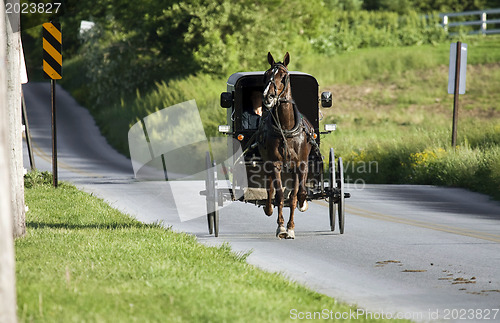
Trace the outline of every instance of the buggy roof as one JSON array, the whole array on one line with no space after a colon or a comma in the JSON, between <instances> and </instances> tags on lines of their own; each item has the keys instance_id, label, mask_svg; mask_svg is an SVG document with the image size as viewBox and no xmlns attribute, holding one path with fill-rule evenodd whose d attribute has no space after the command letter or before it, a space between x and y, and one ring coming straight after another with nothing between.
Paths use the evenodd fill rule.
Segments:
<instances>
[{"instance_id":1,"label":"buggy roof","mask_svg":"<svg viewBox=\"0 0 500 323\"><path fill-rule=\"evenodd\" d=\"M313 125L315 129L319 129L319 97L318 93L319 87L317 80L311 75L306 73L295 71L290 71L290 82L292 90L292 96L299 110ZM237 116L242 112L241 108L244 103L244 92L253 88L258 88L262 89L264 85L264 71L256 72L240 72L232 74L227 81L227 91L234 92L234 107Z\"/></svg>"},{"instance_id":2,"label":"buggy roof","mask_svg":"<svg viewBox=\"0 0 500 323\"><path fill-rule=\"evenodd\" d=\"M238 81L242 78L245 77L249 77L251 78L252 76L257 77L263 77L265 71L256 71L252 72L238 72L231 75L228 80L227 83L228 86L235 86ZM295 78L293 77L299 75L301 76L310 78L317 82L313 76L309 74L297 71L289 71L291 78Z\"/></svg>"}]
</instances>

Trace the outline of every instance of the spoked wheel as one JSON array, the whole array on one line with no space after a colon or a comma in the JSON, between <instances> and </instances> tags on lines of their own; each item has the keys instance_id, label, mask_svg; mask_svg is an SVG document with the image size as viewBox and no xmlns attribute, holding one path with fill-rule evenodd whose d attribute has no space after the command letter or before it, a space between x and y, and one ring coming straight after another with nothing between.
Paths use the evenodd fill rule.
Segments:
<instances>
[{"instance_id":1,"label":"spoked wheel","mask_svg":"<svg viewBox=\"0 0 500 323\"><path fill-rule=\"evenodd\" d=\"M214 184L213 173L211 170L212 166L212 162L211 159L210 154L207 150L206 155L206 168L207 172L206 181L206 197L207 215L209 234L213 234L213 218L212 214L215 205L212 197L215 186Z\"/></svg>"},{"instance_id":2,"label":"spoked wheel","mask_svg":"<svg viewBox=\"0 0 500 323\"><path fill-rule=\"evenodd\" d=\"M339 226L340 234L344 234L345 214L345 200L344 179L344 175L342 159L341 157L338 158L337 169L338 176L337 189L339 194L338 197L338 214Z\"/></svg>"},{"instance_id":3,"label":"spoked wheel","mask_svg":"<svg viewBox=\"0 0 500 323\"><path fill-rule=\"evenodd\" d=\"M219 227L218 197L216 181L217 177L217 173L215 163L211 159L210 154L207 150L206 155L206 167L207 171L206 184L206 195L207 215L209 234L215 234L215 237L218 237Z\"/></svg>"},{"instance_id":4,"label":"spoked wheel","mask_svg":"<svg viewBox=\"0 0 500 323\"><path fill-rule=\"evenodd\" d=\"M334 190L336 186L335 165L335 161L334 152L333 148L330 148L329 157L329 165L328 163L329 171L329 185L330 195L328 200L329 206L329 215L330 221L331 231L335 231L335 217L336 209L334 203L335 203L334 198Z\"/></svg>"}]
</instances>

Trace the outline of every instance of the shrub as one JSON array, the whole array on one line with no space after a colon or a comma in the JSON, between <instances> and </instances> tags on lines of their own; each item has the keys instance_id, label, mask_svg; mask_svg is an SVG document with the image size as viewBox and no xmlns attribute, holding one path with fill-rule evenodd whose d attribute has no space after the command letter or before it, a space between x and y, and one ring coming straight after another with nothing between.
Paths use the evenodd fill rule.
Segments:
<instances>
[{"instance_id":1,"label":"shrub","mask_svg":"<svg viewBox=\"0 0 500 323\"><path fill-rule=\"evenodd\" d=\"M24 175L24 187L27 188L32 188L38 186L48 186L52 185L53 181L53 176L51 172L45 171L42 172L36 169Z\"/></svg>"}]
</instances>

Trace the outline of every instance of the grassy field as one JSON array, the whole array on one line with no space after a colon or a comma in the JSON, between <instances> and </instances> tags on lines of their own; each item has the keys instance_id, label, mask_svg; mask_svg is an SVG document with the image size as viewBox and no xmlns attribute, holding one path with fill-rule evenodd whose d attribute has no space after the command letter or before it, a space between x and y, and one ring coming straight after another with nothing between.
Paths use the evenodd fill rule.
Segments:
<instances>
[{"instance_id":1,"label":"grassy field","mask_svg":"<svg viewBox=\"0 0 500 323\"><path fill-rule=\"evenodd\" d=\"M469 44L469 52L467 72L467 93L460 96L457 149L451 148L451 136L453 105L453 95L447 94L448 70L446 54L449 47L441 46L427 48L428 67L402 70L396 67L389 73L378 73L370 79L362 73L336 84L324 88L333 92L336 101L333 109L324 112L324 123L338 123L338 132L325 138L323 149L334 147L337 153L348 163L346 169L348 179L352 182L430 184L463 187L489 194L500 200L500 93L497 89L500 85L500 38L472 40ZM401 58L395 53L394 61L401 62ZM418 57L421 51L407 55Z\"/></svg>"},{"instance_id":2,"label":"grassy field","mask_svg":"<svg viewBox=\"0 0 500 323\"><path fill-rule=\"evenodd\" d=\"M315 76L321 85L320 90L332 90L335 108L323 111L323 123L337 123L338 129L336 133L326 136L322 142L323 155L327 155L328 147L334 147L338 156L342 156L347 165L347 179L352 182L365 183L402 183L442 185L462 187L485 193L500 200L500 104L500 36L478 36L460 39L468 45L467 90L460 98L460 110L458 128L458 146L456 150L451 148L451 135L453 95L447 95L449 43L419 46L370 48L353 51L334 56L314 54L295 61L291 56L290 69L303 71ZM114 106L96 111L92 111L101 129L111 144L124 154L128 154L127 134L131 125L151 113L180 102L195 99L208 137L217 135L217 125L225 123L225 111L219 107L219 95L225 88L225 80L206 75L199 75L156 85L156 90L146 93L138 93ZM69 66L69 73L75 73L76 62ZM367 163L378 167L367 170Z\"/></svg>"},{"instance_id":3,"label":"grassy field","mask_svg":"<svg viewBox=\"0 0 500 323\"><path fill-rule=\"evenodd\" d=\"M294 309L301 313L326 311L334 313L348 313L357 309L338 303L333 299L314 292L286 279L282 275L264 272L246 263L247 254L234 254L226 244L220 247L209 247L199 244L193 236L174 232L159 226L142 224L113 209L101 200L64 183L57 189L50 187L50 177L29 174L26 187L26 201L30 210L27 214L27 236L16 241L16 258L18 301L18 316L20 322L256 322L272 322L293 321ZM355 320L365 322L370 320Z\"/></svg>"}]
</instances>

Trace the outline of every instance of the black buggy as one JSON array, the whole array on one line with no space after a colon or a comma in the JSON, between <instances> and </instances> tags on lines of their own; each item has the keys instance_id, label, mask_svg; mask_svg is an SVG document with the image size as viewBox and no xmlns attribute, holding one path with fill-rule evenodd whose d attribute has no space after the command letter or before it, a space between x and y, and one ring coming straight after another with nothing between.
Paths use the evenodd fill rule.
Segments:
<instances>
[{"instance_id":1,"label":"black buggy","mask_svg":"<svg viewBox=\"0 0 500 323\"><path fill-rule=\"evenodd\" d=\"M258 129L246 120L245 115L251 114L252 108L251 94L255 91L262 93L264 72L240 72L231 75L227 82L227 92L221 93L221 106L227 109L227 125L219 126L219 132L224 133L229 137L227 141L227 155L224 162L216 163L210 152L206 152L206 160L207 176L205 181L206 189L199 194L206 195L207 213L209 233L218 236L219 228L219 208L223 206L225 201L242 201L260 206L264 205L267 198L266 194L264 170L265 165L259 155L256 138ZM314 129L314 146L309 156L309 163L306 187L308 201L324 199L329 203L330 230L335 231L335 217L337 208L340 234L344 233L345 198L349 198L350 194L345 191L342 157L338 157L336 165L333 147L329 149L328 165L324 163L324 159L319 150L321 142L320 135L328 134L336 129L336 124L326 124L324 130L319 130L320 112L320 103L323 108L328 108L332 106L332 96L330 92L323 92L320 99L318 83L314 77L305 73L291 71L290 78L293 98L300 112L312 125ZM285 206L289 206L287 200L285 192ZM284 171L283 176L286 182L287 175ZM236 169L244 170L235 172Z\"/></svg>"}]
</instances>

